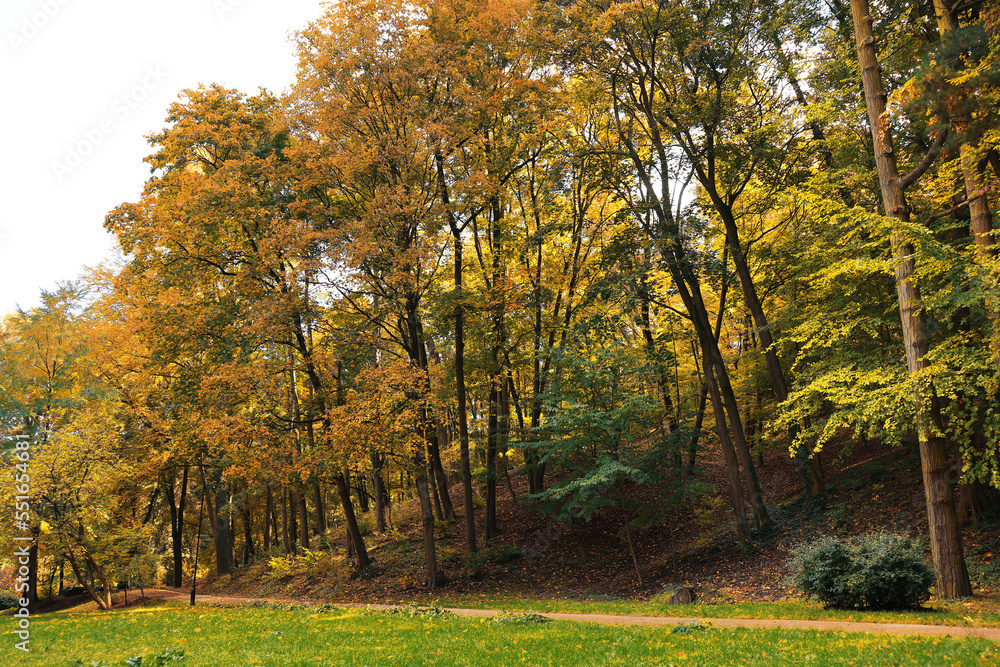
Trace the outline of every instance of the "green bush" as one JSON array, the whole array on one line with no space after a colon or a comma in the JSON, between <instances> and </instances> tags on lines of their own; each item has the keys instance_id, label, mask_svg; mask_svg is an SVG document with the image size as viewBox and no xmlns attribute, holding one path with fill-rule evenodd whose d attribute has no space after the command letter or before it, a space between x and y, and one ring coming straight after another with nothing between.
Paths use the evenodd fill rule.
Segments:
<instances>
[{"instance_id":1,"label":"green bush","mask_svg":"<svg viewBox=\"0 0 1000 667\"><path fill-rule=\"evenodd\" d=\"M0 611L19 607L19 597L8 591L0 591Z\"/></svg>"},{"instance_id":2,"label":"green bush","mask_svg":"<svg viewBox=\"0 0 1000 667\"><path fill-rule=\"evenodd\" d=\"M364 613L369 614L404 615L413 618L436 618L455 617L454 613L437 606L430 606L424 607L413 604L404 606L388 607L382 607L374 608L369 606L365 608Z\"/></svg>"},{"instance_id":3,"label":"green bush","mask_svg":"<svg viewBox=\"0 0 1000 667\"><path fill-rule=\"evenodd\" d=\"M922 550L918 544L906 537L887 533L875 533L848 541L827 537L795 550L790 565L794 585L830 607L849 609L891 610L913 607L928 599L934 579L933 571L924 558Z\"/></svg>"},{"instance_id":4,"label":"green bush","mask_svg":"<svg viewBox=\"0 0 1000 667\"><path fill-rule=\"evenodd\" d=\"M181 661L185 659L185 654L183 650L169 649L162 654L143 657L139 656L128 658L121 664L127 667L160 667L172 662ZM70 667L113 667L104 660L99 661L93 660L89 662L84 662L77 658L69 663Z\"/></svg>"},{"instance_id":5,"label":"green bush","mask_svg":"<svg viewBox=\"0 0 1000 667\"><path fill-rule=\"evenodd\" d=\"M552 620L540 614L530 611L525 612L509 611L502 611L484 619L484 622L495 625L529 625L545 623Z\"/></svg>"}]
</instances>

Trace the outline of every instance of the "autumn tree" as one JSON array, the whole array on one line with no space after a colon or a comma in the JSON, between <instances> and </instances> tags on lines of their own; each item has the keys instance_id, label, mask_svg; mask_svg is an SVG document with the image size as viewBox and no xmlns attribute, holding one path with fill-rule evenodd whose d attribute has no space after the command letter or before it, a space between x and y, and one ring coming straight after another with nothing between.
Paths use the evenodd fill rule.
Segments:
<instances>
[{"instance_id":1,"label":"autumn tree","mask_svg":"<svg viewBox=\"0 0 1000 667\"><path fill-rule=\"evenodd\" d=\"M940 420L941 400L932 384L919 377L928 364L929 342L924 314L921 310L921 293L914 280L915 266L913 246L904 229L911 218L904 194L905 182L914 180L913 175L900 179L893 147L891 129L885 122L886 99L876 53L871 14L866 0L852 0L851 5L857 39L859 63L873 140L885 214L901 222L891 241L896 262L896 281L908 371L912 377L915 409L933 557L941 595L947 598L969 596L971 591L960 538L952 486L948 478L949 450Z\"/></svg>"}]
</instances>

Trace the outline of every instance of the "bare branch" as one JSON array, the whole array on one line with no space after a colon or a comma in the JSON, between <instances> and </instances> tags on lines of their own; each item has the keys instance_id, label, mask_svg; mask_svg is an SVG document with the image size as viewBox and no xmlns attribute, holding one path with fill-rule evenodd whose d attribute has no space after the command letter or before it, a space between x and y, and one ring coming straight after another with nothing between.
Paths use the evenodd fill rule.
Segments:
<instances>
[{"instance_id":1,"label":"bare branch","mask_svg":"<svg viewBox=\"0 0 1000 667\"><path fill-rule=\"evenodd\" d=\"M940 153L948 134L948 128L946 127L939 132L937 137L922 161L914 170L900 180L900 187L904 190L912 184L923 175L932 164Z\"/></svg>"}]
</instances>

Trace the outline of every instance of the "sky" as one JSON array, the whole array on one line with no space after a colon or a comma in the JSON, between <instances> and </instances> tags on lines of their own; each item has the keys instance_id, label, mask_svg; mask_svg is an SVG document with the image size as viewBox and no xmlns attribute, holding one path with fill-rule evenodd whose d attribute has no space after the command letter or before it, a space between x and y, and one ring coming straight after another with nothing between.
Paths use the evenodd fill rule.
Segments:
<instances>
[{"instance_id":1,"label":"sky","mask_svg":"<svg viewBox=\"0 0 1000 667\"><path fill-rule=\"evenodd\" d=\"M144 137L163 128L168 107L184 89L216 83L254 95L262 85L276 94L285 91L294 81L296 58L291 33L323 14L322 0L1 0L0 9L0 126L4 130L0 158L0 315L38 305L40 290L51 290L116 256L114 238L103 229L104 216L121 202L137 201L150 172L143 160L152 151Z\"/></svg>"}]
</instances>

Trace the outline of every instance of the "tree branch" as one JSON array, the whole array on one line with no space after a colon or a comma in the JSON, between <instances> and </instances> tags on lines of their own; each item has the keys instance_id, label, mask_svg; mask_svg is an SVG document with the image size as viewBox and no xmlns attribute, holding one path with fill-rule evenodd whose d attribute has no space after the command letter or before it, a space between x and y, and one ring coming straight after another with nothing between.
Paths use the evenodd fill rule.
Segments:
<instances>
[{"instance_id":1,"label":"tree branch","mask_svg":"<svg viewBox=\"0 0 1000 667\"><path fill-rule=\"evenodd\" d=\"M931 220L937 219L949 216L959 211L964 207L968 206L970 202L985 196L989 193L997 192L997 186L988 186L973 193L973 196L965 199L960 203L946 210L935 214L930 217Z\"/></svg>"},{"instance_id":2,"label":"tree branch","mask_svg":"<svg viewBox=\"0 0 1000 667\"><path fill-rule=\"evenodd\" d=\"M912 184L925 173L935 160L940 153L948 134L948 130L946 126L939 132L937 137L922 161L914 170L900 180L900 187L904 190Z\"/></svg>"}]
</instances>

